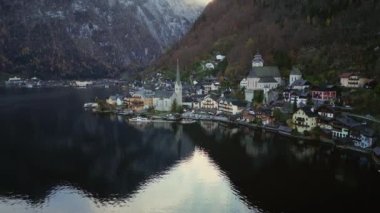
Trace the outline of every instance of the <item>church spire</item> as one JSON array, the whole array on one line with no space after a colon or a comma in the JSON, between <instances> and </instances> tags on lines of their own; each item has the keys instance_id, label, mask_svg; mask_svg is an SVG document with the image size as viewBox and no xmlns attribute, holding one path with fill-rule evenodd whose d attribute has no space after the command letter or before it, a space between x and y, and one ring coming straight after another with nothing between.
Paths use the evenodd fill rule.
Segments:
<instances>
[{"instance_id":1,"label":"church spire","mask_svg":"<svg viewBox=\"0 0 380 213\"><path fill-rule=\"evenodd\" d=\"M179 69L179 60L177 57L177 63L176 78L176 83L179 84L181 83Z\"/></svg>"}]
</instances>

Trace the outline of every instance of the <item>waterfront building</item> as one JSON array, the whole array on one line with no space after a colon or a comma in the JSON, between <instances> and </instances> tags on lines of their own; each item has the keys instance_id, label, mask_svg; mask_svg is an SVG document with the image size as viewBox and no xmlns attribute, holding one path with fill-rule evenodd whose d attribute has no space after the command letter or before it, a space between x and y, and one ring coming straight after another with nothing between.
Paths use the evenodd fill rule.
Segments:
<instances>
[{"instance_id":1,"label":"waterfront building","mask_svg":"<svg viewBox=\"0 0 380 213\"><path fill-rule=\"evenodd\" d=\"M138 90L140 91L135 92L130 96L125 98L125 101L128 108L134 111L140 111L148 109L152 107L153 107L153 97L148 91L142 90Z\"/></svg>"},{"instance_id":2,"label":"waterfront building","mask_svg":"<svg viewBox=\"0 0 380 213\"><path fill-rule=\"evenodd\" d=\"M303 133L306 131L310 131L314 128L317 127L317 114L310 110L312 109L305 107L299 109L293 114L292 119L294 125L299 133Z\"/></svg>"},{"instance_id":3,"label":"waterfront building","mask_svg":"<svg viewBox=\"0 0 380 213\"><path fill-rule=\"evenodd\" d=\"M216 96L210 95L206 95L208 96L205 96L203 100L200 103L200 108L203 109L213 109L217 110L218 108L218 98Z\"/></svg>"},{"instance_id":4,"label":"waterfront building","mask_svg":"<svg viewBox=\"0 0 380 213\"><path fill-rule=\"evenodd\" d=\"M332 123L333 128L332 131L332 138L339 139L349 138L350 136L350 130L352 130L354 128L361 126L362 124L347 116L339 116L341 117L337 117Z\"/></svg>"},{"instance_id":5,"label":"waterfront building","mask_svg":"<svg viewBox=\"0 0 380 213\"><path fill-rule=\"evenodd\" d=\"M113 95L115 96L110 96L107 100L106 98L106 103L110 105L117 106L122 106L124 103L124 97L120 95Z\"/></svg>"},{"instance_id":6,"label":"waterfront building","mask_svg":"<svg viewBox=\"0 0 380 213\"><path fill-rule=\"evenodd\" d=\"M246 103L238 100L221 97L218 103L218 111L219 111L224 114L229 115L234 115L242 113L246 106Z\"/></svg>"}]
</instances>

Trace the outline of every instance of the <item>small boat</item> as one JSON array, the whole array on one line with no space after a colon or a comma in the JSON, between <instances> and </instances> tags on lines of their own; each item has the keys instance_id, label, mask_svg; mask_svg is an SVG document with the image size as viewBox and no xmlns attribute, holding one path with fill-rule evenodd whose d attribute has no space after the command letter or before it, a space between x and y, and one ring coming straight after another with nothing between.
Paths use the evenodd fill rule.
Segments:
<instances>
[{"instance_id":1,"label":"small boat","mask_svg":"<svg viewBox=\"0 0 380 213\"><path fill-rule=\"evenodd\" d=\"M125 115L123 116L128 115L132 115L133 113L133 111L131 110L124 110L122 111L118 111L117 114L120 115Z\"/></svg>"},{"instance_id":2,"label":"small boat","mask_svg":"<svg viewBox=\"0 0 380 213\"><path fill-rule=\"evenodd\" d=\"M85 108L97 108L99 106L98 103L94 103L90 102L91 103L86 103L82 106Z\"/></svg>"},{"instance_id":3,"label":"small boat","mask_svg":"<svg viewBox=\"0 0 380 213\"><path fill-rule=\"evenodd\" d=\"M149 122L153 121L149 119L144 117L136 116L138 117L130 118L129 121L132 122Z\"/></svg>"},{"instance_id":4,"label":"small boat","mask_svg":"<svg viewBox=\"0 0 380 213\"><path fill-rule=\"evenodd\" d=\"M180 117L176 115L171 114L167 114L169 115L164 116L164 119L170 121L179 121L180 119Z\"/></svg>"},{"instance_id":5,"label":"small boat","mask_svg":"<svg viewBox=\"0 0 380 213\"><path fill-rule=\"evenodd\" d=\"M189 119L182 119L180 123L183 124L191 124L197 122L195 120Z\"/></svg>"}]
</instances>

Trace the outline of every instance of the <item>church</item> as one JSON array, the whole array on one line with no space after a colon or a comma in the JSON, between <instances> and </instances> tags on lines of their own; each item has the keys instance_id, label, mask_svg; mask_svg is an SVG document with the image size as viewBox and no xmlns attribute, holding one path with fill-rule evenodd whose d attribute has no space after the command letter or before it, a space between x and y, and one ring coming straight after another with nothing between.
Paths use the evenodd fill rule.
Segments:
<instances>
[{"instance_id":1,"label":"church","mask_svg":"<svg viewBox=\"0 0 380 213\"><path fill-rule=\"evenodd\" d=\"M174 101L176 100L177 104L177 106L182 106L182 84L180 78L179 67L179 63L177 59L177 64L176 79L174 91L165 90L157 91L153 99L153 105L155 110L160 111L171 111L172 106Z\"/></svg>"},{"instance_id":2,"label":"church","mask_svg":"<svg viewBox=\"0 0 380 213\"><path fill-rule=\"evenodd\" d=\"M247 85L245 91L245 100L251 103L254 97L254 92L260 90L264 92L264 96L267 101L268 93L269 91L276 88L282 84L282 81L279 69L277 66L264 66L264 61L261 55L257 53L252 61L252 67L247 78Z\"/></svg>"}]
</instances>

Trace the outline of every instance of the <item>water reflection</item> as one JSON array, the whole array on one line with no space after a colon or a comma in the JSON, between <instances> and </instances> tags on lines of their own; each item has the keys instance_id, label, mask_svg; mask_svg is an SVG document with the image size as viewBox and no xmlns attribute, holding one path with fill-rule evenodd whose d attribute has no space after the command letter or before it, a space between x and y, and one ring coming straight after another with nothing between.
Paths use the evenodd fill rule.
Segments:
<instances>
[{"instance_id":1,"label":"water reflection","mask_svg":"<svg viewBox=\"0 0 380 213\"><path fill-rule=\"evenodd\" d=\"M69 106L65 106L61 108L54 108L53 104L37 103L9 114L1 112L2 120L0 126L4 140L0 143L0 165L2 169L0 179L0 194L5 197L9 196L25 199L32 203L44 202L55 186L64 185L71 185L102 202L106 202L121 198L127 198L150 178L156 176L174 166L177 162L190 156L194 150L194 146L187 136L183 134L181 128L173 129L151 128L143 132L139 129L105 117L86 114L81 111ZM65 98L72 98L71 94L58 102L65 105ZM10 106L15 102L9 101Z\"/></svg>"},{"instance_id":2,"label":"water reflection","mask_svg":"<svg viewBox=\"0 0 380 213\"><path fill-rule=\"evenodd\" d=\"M379 176L374 169L367 157L354 153L347 153L319 143L302 143L278 136L258 131L254 132L241 128L240 133L219 142L216 146L213 140L217 140L218 128L212 133L208 132L209 139L193 136L193 141L198 145L204 148L212 159L217 162L221 170L226 174L234 188L238 190L241 197L245 197L251 206L267 211L284 212L338 211L347 210L367 211L374 207L380 186L378 180ZM191 131L199 131L195 126Z\"/></svg>"},{"instance_id":3,"label":"water reflection","mask_svg":"<svg viewBox=\"0 0 380 213\"><path fill-rule=\"evenodd\" d=\"M378 177L368 157L360 154L341 151L329 146L318 143L303 143L268 133L211 122L202 122L186 125L164 122L156 122L148 124L132 124L127 122L124 117L95 115L83 112L80 106L94 94L91 90L77 91L67 90L49 91L20 92L10 96L0 96L0 132L2 136L0 143L0 212L194 212L245 212L258 211L271 212L352 211L366 211L375 206L380 189Z\"/></svg>"}]
</instances>

